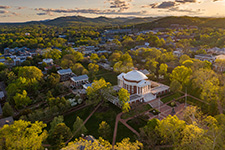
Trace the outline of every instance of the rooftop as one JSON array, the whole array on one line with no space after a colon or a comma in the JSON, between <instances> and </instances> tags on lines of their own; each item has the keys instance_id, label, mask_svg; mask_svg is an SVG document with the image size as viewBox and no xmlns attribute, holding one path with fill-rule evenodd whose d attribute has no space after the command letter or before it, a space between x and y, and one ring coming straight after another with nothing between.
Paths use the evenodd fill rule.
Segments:
<instances>
[{"instance_id":1,"label":"rooftop","mask_svg":"<svg viewBox=\"0 0 225 150\"><path fill-rule=\"evenodd\" d=\"M59 70L57 72L58 74L63 75L72 73L72 71L69 67L69 69L65 69Z\"/></svg>"},{"instance_id":2,"label":"rooftop","mask_svg":"<svg viewBox=\"0 0 225 150\"><path fill-rule=\"evenodd\" d=\"M0 98L4 98L5 96L3 91L0 91Z\"/></svg>"},{"instance_id":3,"label":"rooftop","mask_svg":"<svg viewBox=\"0 0 225 150\"><path fill-rule=\"evenodd\" d=\"M124 77L126 80L135 81L139 81L144 80L149 78L141 72L136 70L133 70L124 75Z\"/></svg>"},{"instance_id":4,"label":"rooftop","mask_svg":"<svg viewBox=\"0 0 225 150\"><path fill-rule=\"evenodd\" d=\"M6 118L0 119L0 127L2 127L7 124L9 124L7 125L13 124L14 120L12 117L13 116L11 116Z\"/></svg>"},{"instance_id":5,"label":"rooftop","mask_svg":"<svg viewBox=\"0 0 225 150\"><path fill-rule=\"evenodd\" d=\"M88 80L89 77L85 74L85 75L78 76L76 77L72 77L71 80L75 82L76 81Z\"/></svg>"}]
</instances>

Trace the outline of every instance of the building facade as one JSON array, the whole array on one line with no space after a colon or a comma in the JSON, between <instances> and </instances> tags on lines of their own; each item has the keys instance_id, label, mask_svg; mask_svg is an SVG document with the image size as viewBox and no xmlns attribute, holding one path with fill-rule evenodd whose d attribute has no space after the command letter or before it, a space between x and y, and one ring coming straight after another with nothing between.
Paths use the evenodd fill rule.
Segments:
<instances>
[{"instance_id":1,"label":"building facade","mask_svg":"<svg viewBox=\"0 0 225 150\"><path fill-rule=\"evenodd\" d=\"M143 102L147 102L157 98L157 96L169 92L169 87L165 85L148 80L148 77L144 74L142 72L135 70L133 70L127 73L122 73L117 77L118 81L118 87L126 89L130 94L130 103ZM154 85L151 84L154 83Z\"/></svg>"}]
</instances>

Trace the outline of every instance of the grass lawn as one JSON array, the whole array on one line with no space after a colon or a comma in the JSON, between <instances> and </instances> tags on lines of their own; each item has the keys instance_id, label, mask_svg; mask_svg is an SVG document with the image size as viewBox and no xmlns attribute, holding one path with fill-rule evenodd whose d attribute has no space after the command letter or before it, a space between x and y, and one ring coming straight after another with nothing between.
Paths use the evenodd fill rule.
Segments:
<instances>
[{"instance_id":1,"label":"grass lawn","mask_svg":"<svg viewBox=\"0 0 225 150\"><path fill-rule=\"evenodd\" d=\"M123 114L121 118L124 119L126 119L141 113L146 111L152 108L151 106L147 104L147 105L138 106L135 108L130 110L130 112Z\"/></svg>"},{"instance_id":2,"label":"grass lawn","mask_svg":"<svg viewBox=\"0 0 225 150\"><path fill-rule=\"evenodd\" d=\"M180 97L181 96L183 95L180 93L176 93L174 94L173 94L164 98L163 98L160 100L164 103L166 103L172 100Z\"/></svg>"},{"instance_id":3,"label":"grass lawn","mask_svg":"<svg viewBox=\"0 0 225 150\"><path fill-rule=\"evenodd\" d=\"M202 109L200 110L204 113L208 113L208 105L204 103L194 99L190 97L187 97L187 104L194 106L197 106ZM184 98L178 101L185 103L185 98Z\"/></svg>"},{"instance_id":4,"label":"grass lawn","mask_svg":"<svg viewBox=\"0 0 225 150\"><path fill-rule=\"evenodd\" d=\"M142 117L138 117L133 119L128 121L127 124L128 124L138 132L140 132L140 130L139 129L143 127L147 124L147 121L141 118Z\"/></svg>"},{"instance_id":5,"label":"grass lawn","mask_svg":"<svg viewBox=\"0 0 225 150\"><path fill-rule=\"evenodd\" d=\"M110 72L106 74L104 74L97 76L97 79L104 78L105 80L105 81L109 82L113 85L117 85L117 76L118 74L114 72Z\"/></svg>"},{"instance_id":6,"label":"grass lawn","mask_svg":"<svg viewBox=\"0 0 225 150\"><path fill-rule=\"evenodd\" d=\"M115 124L115 122L117 114L121 112L121 110L113 104L109 103L109 107L105 108L98 108L100 109L96 112L94 114L88 121L86 124L86 128L88 129L88 134L92 135L96 138L98 138L100 136L98 132L99 124L103 121L105 121L110 125L111 129L111 134L109 138L105 140L112 142L113 133Z\"/></svg>"},{"instance_id":7,"label":"grass lawn","mask_svg":"<svg viewBox=\"0 0 225 150\"><path fill-rule=\"evenodd\" d=\"M85 125L85 126L87 129L88 130L87 135L92 135L96 138L99 138L98 127L99 129L99 124L103 121L105 121L110 125L111 129L111 135L107 140L111 142L112 142L113 133L115 124L115 120L118 113L122 111L117 107L114 105L110 103L107 103L110 105L106 108L99 108L88 121ZM72 130L74 122L75 122L77 116L78 116L82 119L85 120L94 109L94 107L92 106L90 106L76 112L70 114L64 117L64 121L69 128L70 126L71 130ZM130 136L125 134L126 138L127 137Z\"/></svg>"},{"instance_id":8,"label":"grass lawn","mask_svg":"<svg viewBox=\"0 0 225 150\"><path fill-rule=\"evenodd\" d=\"M125 126L120 122L119 121L118 126L117 135L116 142L121 142L122 140L123 139L129 137L130 139L130 141L134 142L136 139L136 134L134 133Z\"/></svg>"}]
</instances>

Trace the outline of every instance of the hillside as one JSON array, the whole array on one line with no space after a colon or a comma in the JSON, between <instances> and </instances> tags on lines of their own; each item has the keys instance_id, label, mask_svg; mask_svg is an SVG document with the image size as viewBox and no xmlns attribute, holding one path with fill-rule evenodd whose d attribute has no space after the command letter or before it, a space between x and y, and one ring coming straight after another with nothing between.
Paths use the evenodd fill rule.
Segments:
<instances>
[{"instance_id":1,"label":"hillside","mask_svg":"<svg viewBox=\"0 0 225 150\"><path fill-rule=\"evenodd\" d=\"M30 24L37 24L54 25L59 26L70 25L89 26L100 26L119 25L126 25L142 23L150 22L159 18L148 17L146 18L120 18L122 17L114 18L101 17L93 18L89 18L81 16L67 16L65 17L60 17L55 19L43 21L36 21L20 23L0 23L0 25L7 25L14 24L12 25Z\"/></svg>"},{"instance_id":2,"label":"hillside","mask_svg":"<svg viewBox=\"0 0 225 150\"><path fill-rule=\"evenodd\" d=\"M153 22L143 23L136 25L136 29L137 28L141 30L146 30L156 28L164 28L168 27L172 24L176 24L192 26L204 27L208 27L225 28L225 18L209 18L191 17L184 16L182 17L178 17L170 16L172 17L167 17L161 18L157 20L151 21Z\"/></svg>"}]
</instances>

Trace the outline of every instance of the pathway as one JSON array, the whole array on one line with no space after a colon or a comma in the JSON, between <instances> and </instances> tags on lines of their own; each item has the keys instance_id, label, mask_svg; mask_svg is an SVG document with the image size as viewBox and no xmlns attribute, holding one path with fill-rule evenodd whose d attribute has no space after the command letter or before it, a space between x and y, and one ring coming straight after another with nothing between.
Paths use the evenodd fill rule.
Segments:
<instances>
[{"instance_id":1,"label":"pathway","mask_svg":"<svg viewBox=\"0 0 225 150\"><path fill-rule=\"evenodd\" d=\"M90 118L97 110L102 104L104 101L101 101L95 108L92 112L86 119L83 123L73 134L70 139L66 141L65 145L69 143L73 138L76 134L77 132L81 130L82 126L84 126L86 123Z\"/></svg>"}]
</instances>

